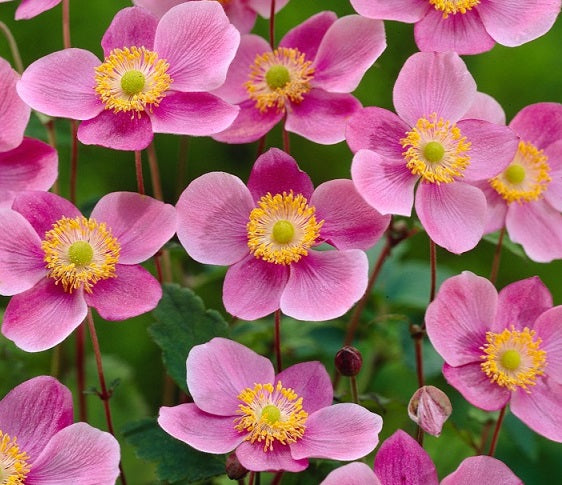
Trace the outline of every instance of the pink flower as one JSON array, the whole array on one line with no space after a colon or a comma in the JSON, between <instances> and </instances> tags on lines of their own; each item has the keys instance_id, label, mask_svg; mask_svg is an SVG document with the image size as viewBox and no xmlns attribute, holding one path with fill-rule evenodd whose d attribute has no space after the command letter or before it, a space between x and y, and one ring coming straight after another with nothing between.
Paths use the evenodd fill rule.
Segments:
<instances>
[{"instance_id":1,"label":"pink flower","mask_svg":"<svg viewBox=\"0 0 562 485\"><path fill-rule=\"evenodd\" d=\"M561 0L544 0L538 1L516 0L350 0L357 12L369 18L377 19L396 20L415 24L414 33L417 46L422 51L437 51L441 52L454 51L460 54L477 54L490 50L497 43L507 46L514 47L535 39L546 33L553 25L560 10Z\"/></svg>"},{"instance_id":2,"label":"pink flower","mask_svg":"<svg viewBox=\"0 0 562 485\"><path fill-rule=\"evenodd\" d=\"M0 294L13 295L5 311L1 332L25 351L41 351L55 346L67 337L86 317L88 306L94 307L102 317L108 320L123 320L153 310L161 297L161 288L157 280L138 264L152 256L175 232L175 210L172 206L135 193L119 192L106 195L95 205L90 218L85 218L71 203L51 192L21 192L16 198L11 209L0 209L0 230L5 237L0 238Z\"/></svg>"},{"instance_id":3,"label":"pink flower","mask_svg":"<svg viewBox=\"0 0 562 485\"><path fill-rule=\"evenodd\" d=\"M552 296L537 276L510 284L498 294L492 284L486 279L469 272L445 280L435 300L429 305L425 317L427 332L432 344L445 361L443 372L446 379L454 387L472 404L487 411L497 410L509 403L511 412L536 432L554 441L562 442L562 345L562 325L562 306L552 307Z\"/></svg>"},{"instance_id":4,"label":"pink flower","mask_svg":"<svg viewBox=\"0 0 562 485\"><path fill-rule=\"evenodd\" d=\"M232 24L242 33L246 33L252 30L258 13L263 17L268 18L270 17L271 0L217 0L223 7ZM187 1L195 1L193 0L133 0L134 4L148 9L155 15L160 17L171 8ZM280 11L290 0L276 0L275 7L276 12Z\"/></svg>"},{"instance_id":5,"label":"pink flower","mask_svg":"<svg viewBox=\"0 0 562 485\"><path fill-rule=\"evenodd\" d=\"M2 128L0 131L0 152L4 152L16 148L22 143L25 130L30 117L30 109L19 97L16 90L16 84L20 77L18 73L12 69L8 62L0 57L0 125Z\"/></svg>"},{"instance_id":6,"label":"pink flower","mask_svg":"<svg viewBox=\"0 0 562 485\"><path fill-rule=\"evenodd\" d=\"M34 485L113 485L119 474L119 463L120 455L119 446L114 437L83 422L73 424L73 413L72 396L69 390L55 379L48 376L39 376L24 382L13 389L0 401L0 476L4 483Z\"/></svg>"},{"instance_id":7,"label":"pink flower","mask_svg":"<svg viewBox=\"0 0 562 485\"><path fill-rule=\"evenodd\" d=\"M59 4L62 0L21 0L20 4L16 10L15 19L18 20L25 19L29 19L34 17L54 7ZM8 2L13 0L0 0L0 3Z\"/></svg>"},{"instance_id":8,"label":"pink flower","mask_svg":"<svg viewBox=\"0 0 562 485\"><path fill-rule=\"evenodd\" d=\"M485 233L493 232L505 226L510 237L513 241L521 244L529 257L534 261L545 262L562 258L562 168L562 103L537 103L524 108L514 117L509 126L520 138L518 150L508 167L491 181L479 184L487 198L489 209Z\"/></svg>"},{"instance_id":9,"label":"pink flower","mask_svg":"<svg viewBox=\"0 0 562 485\"><path fill-rule=\"evenodd\" d=\"M353 460L364 456L375 448L382 425L381 417L356 404L347 403L332 405L333 391L328 373L320 362L307 362L294 365L275 376L273 367L269 360L236 342L220 338L215 338L206 344L195 346L187 357L187 384L194 402L173 407L161 407L158 422L167 433L201 451L220 454L236 449L236 457L247 470L260 471L284 470L298 472L308 467L308 458L324 458L342 460Z\"/></svg>"},{"instance_id":10,"label":"pink flower","mask_svg":"<svg viewBox=\"0 0 562 485\"><path fill-rule=\"evenodd\" d=\"M85 144L95 144L119 150L141 150L151 142L154 133L169 133L201 136L219 132L231 124L239 109L206 92L220 86L224 81L227 69L238 47L239 33L229 22L221 6L216 2L187 2L172 9L159 20L146 10L138 7L122 9L115 17L102 40L106 60L102 64L93 53L80 49L68 49L50 54L36 61L27 68L17 86L18 92L24 101L36 110L50 115L82 120L78 132L78 139Z\"/></svg>"},{"instance_id":11,"label":"pink flower","mask_svg":"<svg viewBox=\"0 0 562 485\"><path fill-rule=\"evenodd\" d=\"M238 177L220 172L208 173L194 180L183 192L178 202L178 238L192 259L206 264L231 265L226 275L223 291L223 302L228 312L243 319L251 320L263 317L280 308L285 314L301 320L325 320L341 316L362 296L366 288L368 264L364 250L372 246L381 236L389 224L389 217L382 216L363 201L349 180L333 180L320 185L315 191L308 175L300 170L292 157L277 149L271 149L256 160L247 187ZM317 251L312 248L325 241L338 249L331 251Z\"/></svg>"},{"instance_id":12,"label":"pink flower","mask_svg":"<svg viewBox=\"0 0 562 485\"><path fill-rule=\"evenodd\" d=\"M386 47L383 23L353 15L338 19L334 13L325 11L313 16L287 33L281 40L277 49L273 50L263 38L255 35L242 36L240 47L231 65L224 85L214 92L230 103L239 105L240 113L231 126L222 132L213 136L216 140L231 143L243 143L255 141L270 131L272 127L286 116L285 129L320 144L333 144L343 140L347 118L361 107L359 101L348 93L356 88L364 74Z\"/></svg>"},{"instance_id":13,"label":"pink flower","mask_svg":"<svg viewBox=\"0 0 562 485\"><path fill-rule=\"evenodd\" d=\"M418 184L415 199L416 212L429 237L437 244L454 253L462 253L475 247L483 234L486 217L486 199L481 189L466 183L492 178L506 168L517 148L518 138L509 128L478 119L467 119L466 113L482 95L477 93L475 82L457 53L444 53L416 53L408 59L399 73L393 92L394 104L398 115L378 107L364 108L351 117L346 132L347 143L355 154L351 170L354 183L365 200L383 214L395 214L410 216L414 199L414 187Z\"/></svg>"}]
</instances>

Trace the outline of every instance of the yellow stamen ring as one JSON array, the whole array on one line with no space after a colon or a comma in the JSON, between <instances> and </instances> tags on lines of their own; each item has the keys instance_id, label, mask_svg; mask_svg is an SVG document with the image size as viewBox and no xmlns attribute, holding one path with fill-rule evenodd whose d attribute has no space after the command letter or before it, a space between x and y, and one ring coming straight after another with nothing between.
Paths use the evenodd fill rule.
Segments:
<instances>
[{"instance_id":1,"label":"yellow stamen ring","mask_svg":"<svg viewBox=\"0 0 562 485\"><path fill-rule=\"evenodd\" d=\"M28 463L29 457L26 453L20 450L17 444L16 437L12 438L0 430L0 484L5 485L24 485L27 476L30 470Z\"/></svg>"},{"instance_id":2,"label":"yellow stamen ring","mask_svg":"<svg viewBox=\"0 0 562 485\"><path fill-rule=\"evenodd\" d=\"M435 9L443 12L443 18L447 18L451 14L455 14L459 13L464 14L480 3L480 0L429 0L429 3L434 6Z\"/></svg>"}]
</instances>

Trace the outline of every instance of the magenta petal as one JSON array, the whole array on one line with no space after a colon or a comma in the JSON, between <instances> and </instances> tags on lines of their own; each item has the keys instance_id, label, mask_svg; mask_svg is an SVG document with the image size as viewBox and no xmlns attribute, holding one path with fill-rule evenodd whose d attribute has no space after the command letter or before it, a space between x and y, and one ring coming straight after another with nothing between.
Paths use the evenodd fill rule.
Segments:
<instances>
[{"instance_id":1,"label":"magenta petal","mask_svg":"<svg viewBox=\"0 0 562 485\"><path fill-rule=\"evenodd\" d=\"M300 170L296 161L288 154L277 148L272 148L259 156L254 165L250 174L247 186L256 202L262 197L268 193L272 195L292 192L295 194L302 194L309 202L314 189L312 181L306 172Z\"/></svg>"},{"instance_id":2,"label":"magenta petal","mask_svg":"<svg viewBox=\"0 0 562 485\"><path fill-rule=\"evenodd\" d=\"M282 39L279 44L280 47L293 48L297 49L306 56L306 60L312 61L315 57L326 33L330 27L336 22L337 18L336 13L329 11L324 11L314 15L289 31Z\"/></svg>"},{"instance_id":3,"label":"magenta petal","mask_svg":"<svg viewBox=\"0 0 562 485\"><path fill-rule=\"evenodd\" d=\"M523 141L532 143L539 149L544 149L561 138L562 128L562 104L556 103L538 103L527 106L517 113L509 125L521 138Z\"/></svg>"},{"instance_id":4,"label":"magenta petal","mask_svg":"<svg viewBox=\"0 0 562 485\"><path fill-rule=\"evenodd\" d=\"M546 356L547 366L546 371L549 378L555 380L558 384L562 384L562 327L560 323L562 320L562 306L557 306L546 311L539 316L532 328L536 333L538 338L542 340L540 348L546 352Z\"/></svg>"},{"instance_id":5,"label":"magenta petal","mask_svg":"<svg viewBox=\"0 0 562 485\"><path fill-rule=\"evenodd\" d=\"M308 467L308 459L297 460L292 457L290 449L288 445L283 445L276 441L273 445L273 450L265 452L261 443L252 443L245 441L236 449L236 455L241 464L248 470L257 471L281 471L300 472Z\"/></svg>"},{"instance_id":6,"label":"magenta petal","mask_svg":"<svg viewBox=\"0 0 562 485\"><path fill-rule=\"evenodd\" d=\"M415 125L419 118L429 116L433 113L451 122L457 122L472 105L476 92L476 83L461 58L454 52L441 53L421 52L415 54L408 58L401 70L396 81L393 92L394 104L397 114L411 126Z\"/></svg>"},{"instance_id":7,"label":"magenta petal","mask_svg":"<svg viewBox=\"0 0 562 485\"><path fill-rule=\"evenodd\" d=\"M160 407L158 422L162 429L175 438L184 442L196 449L204 452L218 454L227 453L235 449L244 439L245 435L234 428L235 415L219 416L205 413L192 403L170 407Z\"/></svg>"},{"instance_id":8,"label":"magenta petal","mask_svg":"<svg viewBox=\"0 0 562 485\"><path fill-rule=\"evenodd\" d=\"M339 249L361 249L366 250L373 246L382 236L390 224L390 216L383 216L363 199L354 186L352 180L342 179L328 181L322 184L316 189L311 199L311 205L315 207L317 220L325 220L320 233L320 237Z\"/></svg>"},{"instance_id":9,"label":"magenta petal","mask_svg":"<svg viewBox=\"0 0 562 485\"><path fill-rule=\"evenodd\" d=\"M177 231L179 240L190 256L197 261L208 264L227 265L233 264L246 256L249 251L247 244L248 239L246 225L249 219L249 214L255 206L249 191L240 179L232 175L220 172L212 172L203 175L191 182L181 195L177 204L177 214L178 224Z\"/></svg>"},{"instance_id":10,"label":"magenta petal","mask_svg":"<svg viewBox=\"0 0 562 485\"><path fill-rule=\"evenodd\" d=\"M441 481L441 485L461 485L485 483L492 483L496 485L523 485L523 483L504 463L497 459L489 456L474 456L464 459L456 470Z\"/></svg>"},{"instance_id":11,"label":"magenta petal","mask_svg":"<svg viewBox=\"0 0 562 485\"><path fill-rule=\"evenodd\" d=\"M318 410L332 404L333 400L333 389L330 378L324 366L319 362L305 362L290 366L276 376L276 382L280 381L284 388L292 388L302 400L303 408L309 415Z\"/></svg>"},{"instance_id":12,"label":"magenta petal","mask_svg":"<svg viewBox=\"0 0 562 485\"><path fill-rule=\"evenodd\" d=\"M324 458L342 460L353 460L358 459L373 451L379 440L378 435L382 428L382 417L356 404L350 403L342 403L323 408L308 416L306 423L306 428L303 438L291 444L291 454L295 459L310 458Z\"/></svg>"},{"instance_id":13,"label":"magenta petal","mask_svg":"<svg viewBox=\"0 0 562 485\"><path fill-rule=\"evenodd\" d=\"M113 111L103 110L99 115L92 119L82 122L79 127L77 137L84 145L97 145L117 150L132 151L145 149L153 139L153 132L150 118L144 112L139 116L126 112L122 112L114 113Z\"/></svg>"},{"instance_id":14,"label":"magenta petal","mask_svg":"<svg viewBox=\"0 0 562 485\"><path fill-rule=\"evenodd\" d=\"M482 237L486 218L486 198L480 189L461 182L454 182L447 184L440 184L420 183L416 195L415 207L419 218L430 238L438 245L455 254L459 254L474 248Z\"/></svg>"},{"instance_id":15,"label":"magenta petal","mask_svg":"<svg viewBox=\"0 0 562 485\"><path fill-rule=\"evenodd\" d=\"M544 152L548 159L548 163L551 169L550 176L552 180L550 182L547 189L544 193L544 196L547 202L554 208L562 212L562 139L553 143L546 148Z\"/></svg>"},{"instance_id":16,"label":"magenta petal","mask_svg":"<svg viewBox=\"0 0 562 485\"><path fill-rule=\"evenodd\" d=\"M207 413L223 416L235 416L241 401L236 397L247 388L253 389L256 384L273 384L275 376L272 364L268 359L256 353L250 349L234 341L222 338L214 338L210 342L193 347L189 353L186 364L187 370L187 384L194 401L198 408Z\"/></svg>"},{"instance_id":17,"label":"magenta petal","mask_svg":"<svg viewBox=\"0 0 562 485\"><path fill-rule=\"evenodd\" d=\"M509 400L512 394L509 390L494 383L492 383L482 369L480 363L474 363L456 367L452 367L444 363L443 373L448 383L459 391L468 402L477 407L489 411L493 411L501 409Z\"/></svg>"},{"instance_id":18,"label":"magenta petal","mask_svg":"<svg viewBox=\"0 0 562 485\"><path fill-rule=\"evenodd\" d=\"M53 347L65 339L85 319L87 312L87 306L81 291L76 291L71 294L65 293L60 285L55 285L53 279L45 278L31 289L12 297L5 311L2 326L2 334L16 344L20 348L29 352L35 352L45 350Z\"/></svg>"},{"instance_id":19,"label":"magenta petal","mask_svg":"<svg viewBox=\"0 0 562 485\"><path fill-rule=\"evenodd\" d=\"M505 113L502 107L496 99L489 95L481 92L477 92L473 104L467 112L463 115L463 119L478 119L501 125L506 125L506 118Z\"/></svg>"},{"instance_id":20,"label":"magenta petal","mask_svg":"<svg viewBox=\"0 0 562 485\"><path fill-rule=\"evenodd\" d=\"M19 79L18 73L12 69L8 62L0 57L0 121L2 128L0 131L0 153L17 147L22 141L24 132L30 117L30 108L21 100L16 91L16 84Z\"/></svg>"},{"instance_id":21,"label":"magenta petal","mask_svg":"<svg viewBox=\"0 0 562 485\"><path fill-rule=\"evenodd\" d=\"M223 302L227 311L231 314L245 320L254 320L266 316L279 309L281 296L286 286L289 276L289 269L284 265L276 265L250 255L229 268L225 277L223 288Z\"/></svg>"},{"instance_id":22,"label":"magenta petal","mask_svg":"<svg viewBox=\"0 0 562 485\"><path fill-rule=\"evenodd\" d=\"M99 200L92 212L91 217L100 223L106 223L107 227L118 241L121 247L119 259L119 264L134 264L142 262L154 255L174 234L176 229L176 211L174 207L147 196L131 192L115 192L106 195Z\"/></svg>"},{"instance_id":23,"label":"magenta petal","mask_svg":"<svg viewBox=\"0 0 562 485\"><path fill-rule=\"evenodd\" d=\"M173 81L173 89L178 91L191 92L206 92L219 87L225 80L228 68L233 59L240 42L240 34L228 20L221 5L216 2L186 2L169 10L161 19L157 28L154 44L154 48L160 57L166 59L170 66L168 72Z\"/></svg>"},{"instance_id":24,"label":"magenta petal","mask_svg":"<svg viewBox=\"0 0 562 485\"><path fill-rule=\"evenodd\" d=\"M368 275L368 261L364 252L356 249L348 250L316 251L312 250L297 263L292 263L289 279L281 297L280 306L282 311L289 316L300 320L311 321L320 321L332 319L342 316L359 300L366 290Z\"/></svg>"},{"instance_id":25,"label":"magenta petal","mask_svg":"<svg viewBox=\"0 0 562 485\"><path fill-rule=\"evenodd\" d=\"M28 380L12 389L0 402L0 430L12 437L16 437L21 450L25 451L30 457L31 465L35 461L50 439L60 430L72 424L73 420L73 411L72 394L67 388L54 378L49 376L40 376Z\"/></svg>"},{"instance_id":26,"label":"magenta petal","mask_svg":"<svg viewBox=\"0 0 562 485\"><path fill-rule=\"evenodd\" d=\"M22 0L20 4L16 10L15 18L16 20L29 19L34 17L50 9L59 4L62 0Z\"/></svg>"},{"instance_id":27,"label":"magenta petal","mask_svg":"<svg viewBox=\"0 0 562 485\"><path fill-rule=\"evenodd\" d=\"M95 68L100 65L99 59L92 53L82 49L70 48L62 51L55 52L39 59L33 63L26 69L17 85L17 90L22 99L34 109L51 116L65 117L73 119L84 120L93 118L103 110L103 106L94 89L95 83Z\"/></svg>"},{"instance_id":28,"label":"magenta petal","mask_svg":"<svg viewBox=\"0 0 562 485\"><path fill-rule=\"evenodd\" d=\"M94 307L104 320L117 321L124 320L154 310L162 296L162 290L160 284L149 272L139 265L127 265L117 264L116 269L116 277L100 281L96 283L91 293L83 294L88 305Z\"/></svg>"},{"instance_id":29,"label":"magenta petal","mask_svg":"<svg viewBox=\"0 0 562 485\"><path fill-rule=\"evenodd\" d=\"M286 130L300 135L319 144L335 144L345 139L345 129L348 118L361 108L361 104L356 98L349 94L329 93L320 89L313 89L304 96L304 100L298 104L292 103L287 115L285 126Z\"/></svg>"},{"instance_id":30,"label":"magenta petal","mask_svg":"<svg viewBox=\"0 0 562 485\"><path fill-rule=\"evenodd\" d=\"M413 23L419 21L431 6L424 0L393 0L389 2L388 0L351 0L351 4L358 13L366 17L371 18L389 20L395 20L408 23Z\"/></svg>"},{"instance_id":31,"label":"magenta petal","mask_svg":"<svg viewBox=\"0 0 562 485\"><path fill-rule=\"evenodd\" d=\"M457 366L479 361L482 354L481 347L486 342L486 332L491 330L496 314L498 303L497 293L492 283L487 279L466 271L460 275L454 276L448 279L442 284L434 301L428 306L425 316L425 322L429 339L437 351L449 365Z\"/></svg>"},{"instance_id":32,"label":"magenta petal","mask_svg":"<svg viewBox=\"0 0 562 485\"><path fill-rule=\"evenodd\" d=\"M320 485L381 485L381 483L374 473L373 469L364 463L360 462L353 462L335 469L327 475Z\"/></svg>"},{"instance_id":33,"label":"magenta petal","mask_svg":"<svg viewBox=\"0 0 562 485\"><path fill-rule=\"evenodd\" d=\"M155 36L158 19L147 10L142 8L134 7L129 7L118 11L104 35L101 41L105 56L109 56L112 49L120 49L134 47L143 47L149 50L153 50L154 36Z\"/></svg>"},{"instance_id":34,"label":"magenta petal","mask_svg":"<svg viewBox=\"0 0 562 485\"><path fill-rule=\"evenodd\" d=\"M381 483L386 485L397 484L420 485L438 485L439 483L435 466L427 452L410 436L399 429L394 434L384 441L375 457L374 470Z\"/></svg>"}]
</instances>

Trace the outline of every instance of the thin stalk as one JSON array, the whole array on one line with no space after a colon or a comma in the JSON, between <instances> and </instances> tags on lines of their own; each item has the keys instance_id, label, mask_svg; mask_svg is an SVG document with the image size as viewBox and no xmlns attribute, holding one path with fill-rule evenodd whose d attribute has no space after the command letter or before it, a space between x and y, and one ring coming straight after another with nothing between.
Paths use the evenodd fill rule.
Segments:
<instances>
[{"instance_id":1,"label":"thin stalk","mask_svg":"<svg viewBox=\"0 0 562 485\"><path fill-rule=\"evenodd\" d=\"M357 381L355 376L351 376L350 379L351 388L352 400L355 404L359 404L358 394Z\"/></svg>"},{"instance_id":2,"label":"thin stalk","mask_svg":"<svg viewBox=\"0 0 562 485\"><path fill-rule=\"evenodd\" d=\"M485 446L493 423L493 421L487 421L483 426L480 439L480 444L475 446L475 450L477 455L482 455L484 451Z\"/></svg>"},{"instance_id":3,"label":"thin stalk","mask_svg":"<svg viewBox=\"0 0 562 485\"><path fill-rule=\"evenodd\" d=\"M430 238L430 270L431 274L430 293L429 300L430 304L434 299L435 297L436 287L436 246L434 242Z\"/></svg>"},{"instance_id":4,"label":"thin stalk","mask_svg":"<svg viewBox=\"0 0 562 485\"><path fill-rule=\"evenodd\" d=\"M275 0L271 0L270 16L269 25L269 36L270 46L273 51L275 48Z\"/></svg>"},{"instance_id":5,"label":"thin stalk","mask_svg":"<svg viewBox=\"0 0 562 485\"><path fill-rule=\"evenodd\" d=\"M149 167L151 178L154 198L160 201L163 201L163 193L159 171L157 158L155 149L154 142L151 142L147 149Z\"/></svg>"},{"instance_id":6,"label":"thin stalk","mask_svg":"<svg viewBox=\"0 0 562 485\"><path fill-rule=\"evenodd\" d=\"M507 407L507 403L501 410L497 420L489 450L488 455L493 457L495 453L499 436L499 434L505 415Z\"/></svg>"},{"instance_id":7,"label":"thin stalk","mask_svg":"<svg viewBox=\"0 0 562 485\"><path fill-rule=\"evenodd\" d=\"M178 155L177 176L176 195L175 199L177 200L184 188L184 181L186 177L188 156L189 148L189 136L184 136L180 138L179 145Z\"/></svg>"},{"instance_id":8,"label":"thin stalk","mask_svg":"<svg viewBox=\"0 0 562 485\"><path fill-rule=\"evenodd\" d=\"M256 156L258 157L264 152L265 148L266 141L267 137L267 134L266 134L260 138L258 144L257 152Z\"/></svg>"},{"instance_id":9,"label":"thin stalk","mask_svg":"<svg viewBox=\"0 0 562 485\"><path fill-rule=\"evenodd\" d=\"M283 141L283 149L286 153L290 154L290 139L289 134L285 128L283 127L282 131Z\"/></svg>"},{"instance_id":10,"label":"thin stalk","mask_svg":"<svg viewBox=\"0 0 562 485\"><path fill-rule=\"evenodd\" d=\"M62 342L53 348L53 352L51 358L51 362L50 375L56 378L58 378L60 374L61 362L62 346Z\"/></svg>"},{"instance_id":11,"label":"thin stalk","mask_svg":"<svg viewBox=\"0 0 562 485\"><path fill-rule=\"evenodd\" d=\"M499 271L499 267L500 263L503 241L505 233L505 225L501 230L499 235L498 242L496 246L492 263L491 271L489 280L495 285Z\"/></svg>"},{"instance_id":12,"label":"thin stalk","mask_svg":"<svg viewBox=\"0 0 562 485\"><path fill-rule=\"evenodd\" d=\"M62 7L62 22L63 44L64 48L67 49L71 47L70 24L70 0L63 0Z\"/></svg>"},{"instance_id":13,"label":"thin stalk","mask_svg":"<svg viewBox=\"0 0 562 485\"><path fill-rule=\"evenodd\" d=\"M416 439L418 443L422 448L423 446L424 436L424 432L422 428L419 425L417 428L416 435Z\"/></svg>"},{"instance_id":14,"label":"thin stalk","mask_svg":"<svg viewBox=\"0 0 562 485\"><path fill-rule=\"evenodd\" d=\"M256 472L251 471L249 475L248 484L249 485L254 485L255 473Z\"/></svg>"},{"instance_id":15,"label":"thin stalk","mask_svg":"<svg viewBox=\"0 0 562 485\"><path fill-rule=\"evenodd\" d=\"M277 310L275 313L275 319L274 342L275 350L277 369L277 373L282 372L282 365L281 346L280 342L281 338L280 334L281 318L281 311Z\"/></svg>"},{"instance_id":16,"label":"thin stalk","mask_svg":"<svg viewBox=\"0 0 562 485\"><path fill-rule=\"evenodd\" d=\"M79 413L80 421L87 422L87 405L85 391L85 346L85 322L82 322L78 327L76 333L76 358L77 380L79 407Z\"/></svg>"},{"instance_id":17,"label":"thin stalk","mask_svg":"<svg viewBox=\"0 0 562 485\"><path fill-rule=\"evenodd\" d=\"M271 482L271 485L279 485L281 482L284 472L285 471L281 471L277 472Z\"/></svg>"},{"instance_id":18,"label":"thin stalk","mask_svg":"<svg viewBox=\"0 0 562 485\"><path fill-rule=\"evenodd\" d=\"M423 339L424 333L419 325L412 325L411 332L414 340L416 363L416 371L418 383L418 387L420 388L424 386L423 355Z\"/></svg>"},{"instance_id":19,"label":"thin stalk","mask_svg":"<svg viewBox=\"0 0 562 485\"><path fill-rule=\"evenodd\" d=\"M136 175L137 181L138 193L142 195L145 195L143 175L142 167L141 152L140 150L134 150L135 158L135 165Z\"/></svg>"},{"instance_id":20,"label":"thin stalk","mask_svg":"<svg viewBox=\"0 0 562 485\"><path fill-rule=\"evenodd\" d=\"M16 41L7 25L0 21L0 30L4 35L8 43L16 70L21 74L24 69L23 64L19 50Z\"/></svg>"}]
</instances>

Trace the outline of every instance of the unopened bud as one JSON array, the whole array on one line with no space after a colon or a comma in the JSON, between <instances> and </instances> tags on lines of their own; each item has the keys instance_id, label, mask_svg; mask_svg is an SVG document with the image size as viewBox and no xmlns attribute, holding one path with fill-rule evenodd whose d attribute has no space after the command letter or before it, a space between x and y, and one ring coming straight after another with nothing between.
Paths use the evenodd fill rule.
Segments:
<instances>
[{"instance_id":1,"label":"unopened bud","mask_svg":"<svg viewBox=\"0 0 562 485\"><path fill-rule=\"evenodd\" d=\"M362 366L362 356L357 348L350 346L345 346L338 351L335 357L335 364L336 368L340 373L341 375L350 377L358 374Z\"/></svg>"},{"instance_id":2,"label":"unopened bud","mask_svg":"<svg viewBox=\"0 0 562 485\"><path fill-rule=\"evenodd\" d=\"M425 432L434 436L439 436L443 425L452 412L451 402L444 392L433 386L423 386L415 392L410 401L408 407L408 411L409 417L421 427Z\"/></svg>"},{"instance_id":3,"label":"unopened bud","mask_svg":"<svg viewBox=\"0 0 562 485\"><path fill-rule=\"evenodd\" d=\"M248 471L244 466L243 467L236 456L234 451L227 456L226 463L225 467L227 476L232 480L239 480L245 477Z\"/></svg>"}]
</instances>

